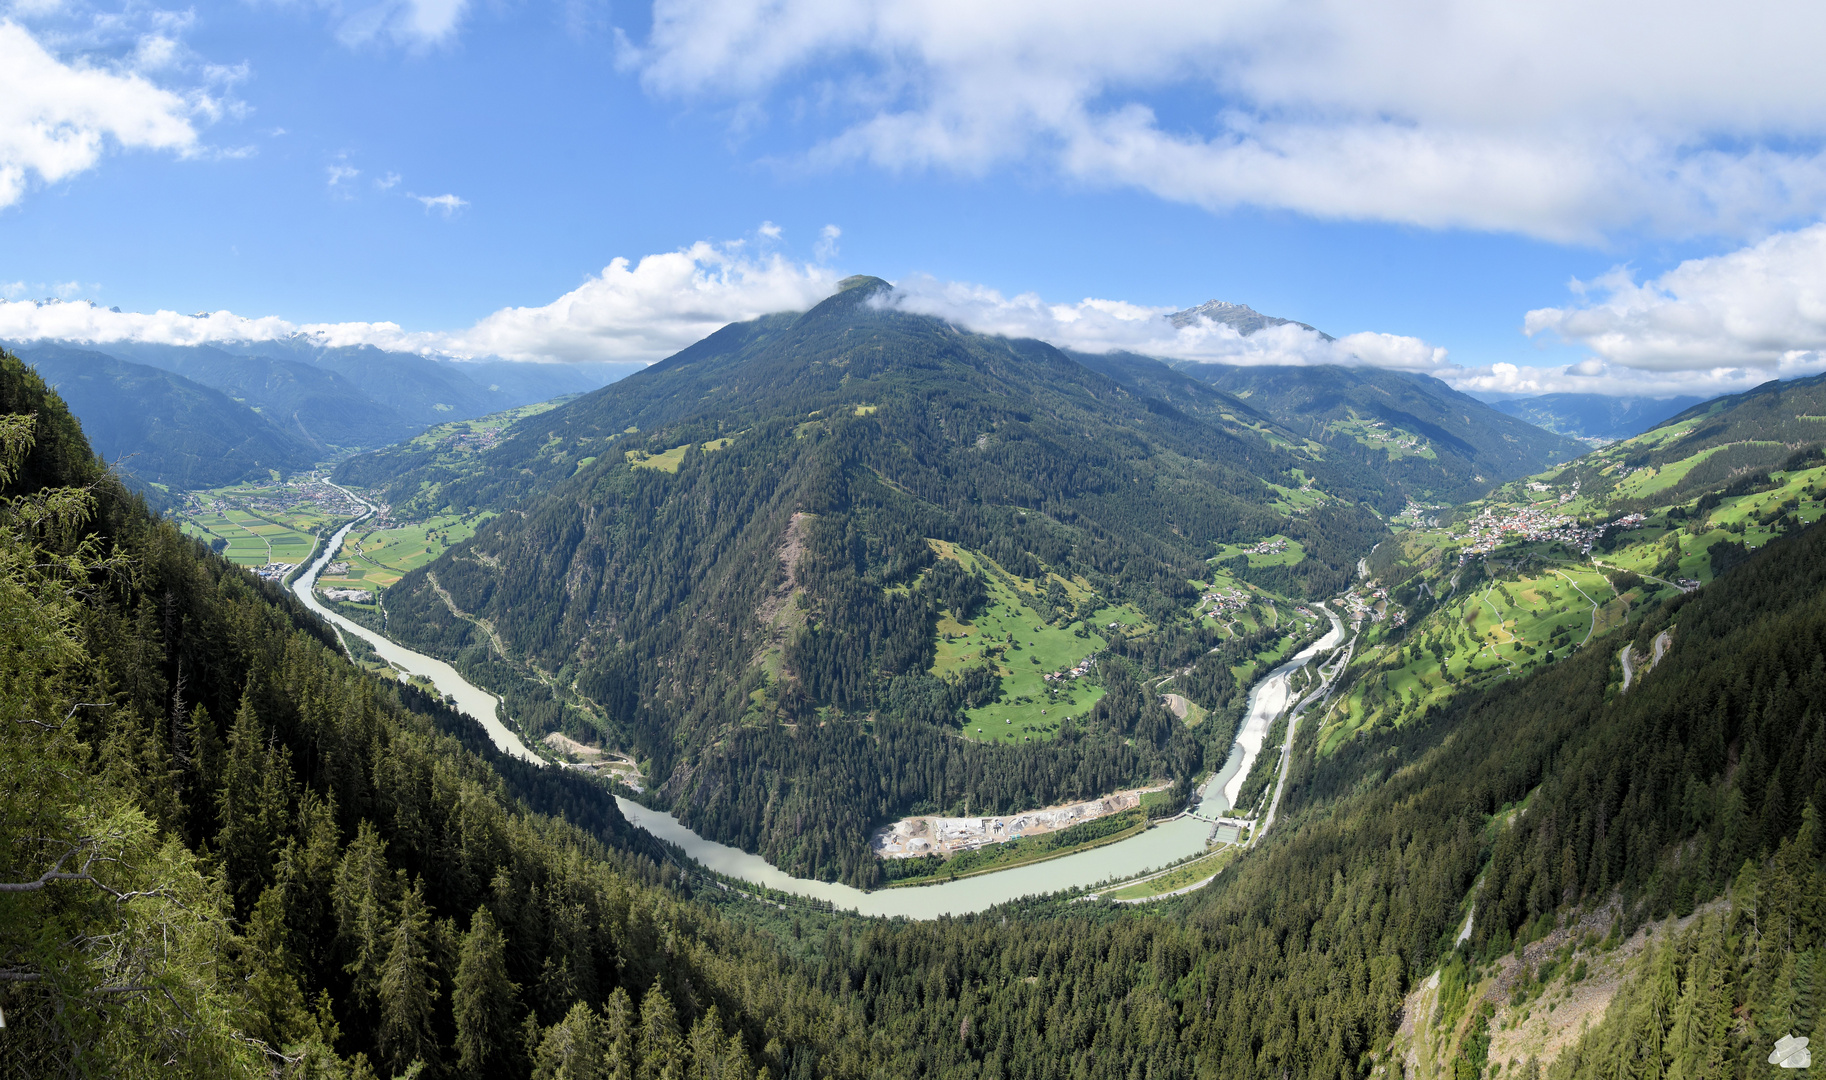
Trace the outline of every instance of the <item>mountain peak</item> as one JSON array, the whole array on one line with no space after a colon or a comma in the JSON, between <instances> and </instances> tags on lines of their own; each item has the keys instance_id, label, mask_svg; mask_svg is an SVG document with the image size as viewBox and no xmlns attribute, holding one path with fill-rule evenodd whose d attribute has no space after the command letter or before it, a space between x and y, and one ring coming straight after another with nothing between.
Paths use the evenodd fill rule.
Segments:
<instances>
[{"instance_id":1,"label":"mountain peak","mask_svg":"<svg viewBox=\"0 0 1826 1080\"><path fill-rule=\"evenodd\" d=\"M1177 329L1191 325L1201 316L1213 322L1231 326L1244 336L1269 327L1292 324L1320 334L1325 340L1334 340L1331 335L1318 331L1310 325L1292 320L1263 314L1246 305L1214 299L1200 305L1169 314L1168 318Z\"/></svg>"},{"instance_id":2,"label":"mountain peak","mask_svg":"<svg viewBox=\"0 0 1826 1080\"><path fill-rule=\"evenodd\" d=\"M883 279L870 275L853 275L841 280L838 284L838 292L842 293L857 289L866 289L871 293L879 290L892 288L891 284Z\"/></svg>"}]
</instances>

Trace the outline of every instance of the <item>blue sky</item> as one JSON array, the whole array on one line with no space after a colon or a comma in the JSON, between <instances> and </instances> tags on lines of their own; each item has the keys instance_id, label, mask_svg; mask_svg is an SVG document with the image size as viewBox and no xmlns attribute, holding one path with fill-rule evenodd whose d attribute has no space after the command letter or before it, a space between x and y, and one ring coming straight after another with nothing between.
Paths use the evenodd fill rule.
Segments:
<instances>
[{"instance_id":1,"label":"blue sky","mask_svg":"<svg viewBox=\"0 0 1826 1080\"><path fill-rule=\"evenodd\" d=\"M0 90L25 99L0 117L0 286L14 302L55 295L147 317L126 323L8 303L0 335L145 336L201 334L153 313L227 312L205 334L258 335L299 328L396 347L541 359L655 358L722 320L816 298L844 273L868 272L909 283L910 305L989 330L1238 362L1343 360L1427 369L1471 390L1707 391L1820 370L1826 338L1826 171L1820 155L1826 83L1807 47L1820 14L1773 4L1761 23L1659 4L1540 5L1526 27L1486 10L1393 2L1372 19L1339 3L895 5L875 0L661 0L656 4L443 1L222 3L189 8L31 0L0 15ZM1239 344L1216 329L1190 340L1164 331L1157 312L1214 298L1244 302L1351 339L1347 355L1302 338Z\"/></svg>"}]
</instances>

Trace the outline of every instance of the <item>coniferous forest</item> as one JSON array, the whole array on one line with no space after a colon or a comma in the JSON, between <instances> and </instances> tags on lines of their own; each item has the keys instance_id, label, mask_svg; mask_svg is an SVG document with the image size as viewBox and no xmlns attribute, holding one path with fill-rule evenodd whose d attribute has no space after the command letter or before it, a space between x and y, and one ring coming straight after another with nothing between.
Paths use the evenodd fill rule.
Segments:
<instances>
[{"instance_id":1,"label":"coniferous forest","mask_svg":"<svg viewBox=\"0 0 1826 1080\"><path fill-rule=\"evenodd\" d=\"M1140 908L1069 896L925 922L867 920L815 905L742 899L627 822L596 779L514 761L433 695L362 672L302 605L184 537L103 469L56 394L10 356L0 363L0 1012L0 1069L17 1076L1337 1078L1406 1074L1395 1047L1429 978L1494 970L1582 916L1607 920L1592 955L1660 925L1678 926L1638 952L1603 1016L1556 1057L1517 1068L1555 1076L1761 1077L1775 1036L1816 1030L1826 968L1826 530L1798 527L1737 559L1715 583L1652 605L1567 657L1314 753L1315 728L1300 728L1277 830L1202 889ZM391 616L455 655L486 648L430 587L432 576L469 611L520 612L494 623L519 654L570 668L582 698L660 763L691 761L670 793L688 821L797 871L873 884L858 827L921 803L1015 808L1164 775L1184 785L1222 757L1241 713L1231 662L1258 644L1160 621L1152 634L1116 637L1100 661L1101 701L1040 746L979 744L951 734L982 680L928 676L936 622L981 605L986 582L936 558L928 537L991 553L997 566L1083 578L1108 600L1164 608L1197 566L1193 547L1248 534L1253 472L1182 459L1088 457L1005 502L1004 519L972 516L941 456L894 473L893 401L784 424L738 416L750 437L683 454L676 472L587 468L399 588ZM1313 594L1337 586L1374 532L1365 508L1308 519ZM607 602L572 611L581 578L529 566L496 580L483 557L557 550L565 536ZM1455 1076L1492 1075L1490 1014L1460 1002L1465 1028L1442 1067ZM777 639L790 682L744 676L775 597L799 613ZM1171 668L1210 715L1200 730L1176 722L1142 681ZM1649 648L1667 630L1671 643L1652 674L1623 689L1618 651ZM1012 415L970 426L952 412L965 453L1016 423ZM613 559L641 528L672 562ZM1167 504L1186 549L1141 527ZM1130 500L1141 471L1184 501ZM788 534L802 557L784 566L770 553Z\"/></svg>"}]
</instances>

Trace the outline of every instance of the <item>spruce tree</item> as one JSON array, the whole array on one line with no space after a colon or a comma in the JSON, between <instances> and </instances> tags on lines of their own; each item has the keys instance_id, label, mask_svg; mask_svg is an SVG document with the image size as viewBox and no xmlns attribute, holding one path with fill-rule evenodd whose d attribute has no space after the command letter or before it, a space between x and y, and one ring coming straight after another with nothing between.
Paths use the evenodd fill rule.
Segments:
<instances>
[{"instance_id":1,"label":"spruce tree","mask_svg":"<svg viewBox=\"0 0 1826 1080\"><path fill-rule=\"evenodd\" d=\"M377 1046L396 1071L402 1072L418 1060L432 1066L437 1062L437 1040L432 1026L434 1005L440 995L430 951L430 919L420 880L403 893L379 981L380 1017L377 1034Z\"/></svg>"},{"instance_id":2,"label":"spruce tree","mask_svg":"<svg viewBox=\"0 0 1826 1080\"><path fill-rule=\"evenodd\" d=\"M604 1080L604 1034L602 1020L586 1002L576 1002L560 1022L547 1029L535 1055L533 1080Z\"/></svg>"},{"instance_id":3,"label":"spruce tree","mask_svg":"<svg viewBox=\"0 0 1826 1080\"><path fill-rule=\"evenodd\" d=\"M519 987L509 979L506 963L506 943L486 905L475 910L470 930L463 937L452 993L459 1070L468 1075L481 1076L498 1063L512 1040Z\"/></svg>"},{"instance_id":4,"label":"spruce tree","mask_svg":"<svg viewBox=\"0 0 1826 1080\"><path fill-rule=\"evenodd\" d=\"M685 1053L676 1012L656 975L654 982L643 998L641 1005L639 1045L639 1080L683 1080Z\"/></svg>"},{"instance_id":5,"label":"spruce tree","mask_svg":"<svg viewBox=\"0 0 1826 1080\"><path fill-rule=\"evenodd\" d=\"M638 1062L636 1050L636 1019L635 1008L625 988L617 986L611 993L603 1005L605 1051L603 1080L635 1080Z\"/></svg>"},{"instance_id":6,"label":"spruce tree","mask_svg":"<svg viewBox=\"0 0 1826 1080\"><path fill-rule=\"evenodd\" d=\"M392 924L389 915L395 882L386 862L386 845L370 823L363 821L336 869L332 892L332 906L336 921L339 950L345 960L343 971L352 976L351 991L354 1003L361 1008L370 1007L375 997Z\"/></svg>"}]
</instances>

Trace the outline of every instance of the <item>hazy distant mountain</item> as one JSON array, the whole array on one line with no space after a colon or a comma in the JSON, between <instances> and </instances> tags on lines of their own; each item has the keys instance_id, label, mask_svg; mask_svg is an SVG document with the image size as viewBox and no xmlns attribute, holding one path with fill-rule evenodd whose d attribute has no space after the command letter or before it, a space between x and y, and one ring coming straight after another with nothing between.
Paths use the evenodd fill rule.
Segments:
<instances>
[{"instance_id":1,"label":"hazy distant mountain","mask_svg":"<svg viewBox=\"0 0 1826 1080\"><path fill-rule=\"evenodd\" d=\"M1707 399L1694 396L1664 398L1624 397L1578 393L1556 393L1537 396L1496 400L1490 404L1498 410L1554 432L1578 438L1625 439L1644 432L1686 409Z\"/></svg>"},{"instance_id":2,"label":"hazy distant mountain","mask_svg":"<svg viewBox=\"0 0 1826 1080\"><path fill-rule=\"evenodd\" d=\"M1246 305L1217 300L1212 300L1198 306L1173 313L1168 317L1174 326L1182 328L1191 324L1201 316L1215 322L1229 325L1245 336L1269 327L1284 325L1294 325L1318 334L1326 341L1335 340L1332 336L1302 322L1263 314Z\"/></svg>"},{"instance_id":3,"label":"hazy distant mountain","mask_svg":"<svg viewBox=\"0 0 1826 1080\"><path fill-rule=\"evenodd\" d=\"M260 412L269 422L309 442L321 457L331 457L339 450L383 445L407 438L426 426L389 405L378 402L338 372L298 360L237 356L216 347L126 343L106 346L107 353L175 372L225 393Z\"/></svg>"},{"instance_id":4,"label":"hazy distant mountain","mask_svg":"<svg viewBox=\"0 0 1826 1080\"><path fill-rule=\"evenodd\" d=\"M436 425L593 390L642 366L623 363L553 364L500 361L450 361L362 346L329 348L301 335L284 340L189 346L125 341L94 346L44 342L13 345L21 357L58 356L62 379L103 358L183 377L183 384L218 392L261 417L287 452L277 457L307 465L357 451L395 444ZM120 369L97 369L97 376L84 384L84 405L73 410L86 422L93 416L125 417L145 406L123 388L150 384L142 372L122 382ZM160 465L158 481L186 487L188 482ZM112 435L100 434L94 441L106 450L115 444ZM103 402L110 387L122 387L120 400Z\"/></svg>"},{"instance_id":5,"label":"hazy distant mountain","mask_svg":"<svg viewBox=\"0 0 1826 1080\"><path fill-rule=\"evenodd\" d=\"M309 467L316 457L312 447L225 394L177 374L89 351L49 343L16 350L59 394L80 421L94 449L139 480L188 489L212 487L233 482L268 469L290 470Z\"/></svg>"}]
</instances>

